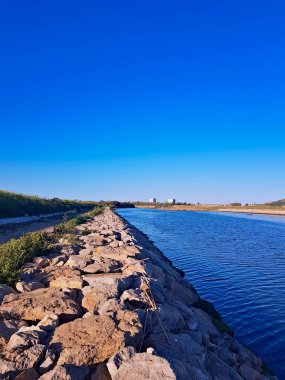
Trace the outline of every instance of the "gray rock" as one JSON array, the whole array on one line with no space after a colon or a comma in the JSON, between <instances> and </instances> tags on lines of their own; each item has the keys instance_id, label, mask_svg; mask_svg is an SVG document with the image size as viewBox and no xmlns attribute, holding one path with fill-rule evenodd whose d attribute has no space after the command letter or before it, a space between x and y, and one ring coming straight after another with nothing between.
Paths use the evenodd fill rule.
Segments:
<instances>
[{"instance_id":1,"label":"gray rock","mask_svg":"<svg viewBox=\"0 0 285 380\"><path fill-rule=\"evenodd\" d=\"M59 317L55 314L51 314L47 315L39 322L37 326L41 329L47 331L53 331L59 324Z\"/></svg>"},{"instance_id":2,"label":"gray rock","mask_svg":"<svg viewBox=\"0 0 285 380\"><path fill-rule=\"evenodd\" d=\"M123 350L114 356L110 358L107 364L108 369L110 373L112 380L126 380L124 379L133 380L153 379L158 380L176 380L176 377L169 363L164 358L147 353L137 353L133 352L132 348L127 347L127 348Z\"/></svg>"},{"instance_id":3,"label":"gray rock","mask_svg":"<svg viewBox=\"0 0 285 380\"><path fill-rule=\"evenodd\" d=\"M34 368L30 368L23 371L18 375L15 378L15 380L38 380L39 377L37 372Z\"/></svg>"},{"instance_id":4,"label":"gray rock","mask_svg":"<svg viewBox=\"0 0 285 380\"><path fill-rule=\"evenodd\" d=\"M84 257L77 255L71 255L65 264L65 266L70 266L68 267L76 268L81 270L85 268L90 262L91 264L91 259L88 257Z\"/></svg>"},{"instance_id":5,"label":"gray rock","mask_svg":"<svg viewBox=\"0 0 285 380\"><path fill-rule=\"evenodd\" d=\"M43 374L49 371L54 365L56 361L56 355L51 350L47 349L46 351L44 360L42 362L39 367L39 373L42 374Z\"/></svg>"},{"instance_id":6,"label":"gray rock","mask_svg":"<svg viewBox=\"0 0 285 380\"><path fill-rule=\"evenodd\" d=\"M43 342L44 338L46 337L47 333L38 327L36 326L26 327L28 326L22 326L16 333L12 335L6 347L6 351L13 353L14 352L20 353L21 352L28 348Z\"/></svg>"},{"instance_id":7,"label":"gray rock","mask_svg":"<svg viewBox=\"0 0 285 380\"><path fill-rule=\"evenodd\" d=\"M20 320L10 319L2 319L4 320L0 320L0 345L4 346L9 340L13 334L19 330L21 328L20 327L28 325L26 323L26 322Z\"/></svg>"},{"instance_id":8,"label":"gray rock","mask_svg":"<svg viewBox=\"0 0 285 380\"><path fill-rule=\"evenodd\" d=\"M43 375L38 379L42 380L84 380L88 374L89 370L87 366L83 365L79 367L71 364L64 364L66 365L61 365L57 366L52 370Z\"/></svg>"},{"instance_id":9,"label":"gray rock","mask_svg":"<svg viewBox=\"0 0 285 380\"><path fill-rule=\"evenodd\" d=\"M32 281L28 282L20 281L16 283L16 289L21 293L29 292L38 289L45 288L45 285L42 283L38 281Z\"/></svg>"},{"instance_id":10,"label":"gray rock","mask_svg":"<svg viewBox=\"0 0 285 380\"><path fill-rule=\"evenodd\" d=\"M96 368L95 373L92 375L91 380L112 380L109 372L107 367L105 363L100 363Z\"/></svg>"},{"instance_id":11,"label":"gray rock","mask_svg":"<svg viewBox=\"0 0 285 380\"><path fill-rule=\"evenodd\" d=\"M9 294L14 294L16 293L15 290L7 285L3 284L0 284L0 304L1 304L5 296L7 296Z\"/></svg>"}]
</instances>

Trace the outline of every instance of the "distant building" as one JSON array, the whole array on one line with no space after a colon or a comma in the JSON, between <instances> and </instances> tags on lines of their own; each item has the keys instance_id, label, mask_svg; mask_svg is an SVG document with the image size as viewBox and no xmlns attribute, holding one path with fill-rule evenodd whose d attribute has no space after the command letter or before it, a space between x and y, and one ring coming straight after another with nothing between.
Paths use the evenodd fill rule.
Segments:
<instances>
[{"instance_id":1,"label":"distant building","mask_svg":"<svg viewBox=\"0 0 285 380\"><path fill-rule=\"evenodd\" d=\"M171 204L175 204L175 199L167 199L167 202L165 203Z\"/></svg>"},{"instance_id":2,"label":"distant building","mask_svg":"<svg viewBox=\"0 0 285 380\"><path fill-rule=\"evenodd\" d=\"M156 198L150 198L149 201L149 203L156 203Z\"/></svg>"}]
</instances>

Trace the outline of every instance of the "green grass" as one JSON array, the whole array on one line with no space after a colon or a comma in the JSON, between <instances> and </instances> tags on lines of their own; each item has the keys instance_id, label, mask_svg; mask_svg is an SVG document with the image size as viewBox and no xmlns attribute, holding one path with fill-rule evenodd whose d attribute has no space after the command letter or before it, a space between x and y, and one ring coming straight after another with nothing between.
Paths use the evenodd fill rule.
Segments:
<instances>
[{"instance_id":1,"label":"green grass","mask_svg":"<svg viewBox=\"0 0 285 380\"><path fill-rule=\"evenodd\" d=\"M46 234L42 233L30 233L17 239L12 239L8 242L4 244L0 245L0 283L5 283L9 285L13 285L18 278L18 274L19 270L26 261L37 254L39 254L47 248L48 244L48 238Z\"/></svg>"},{"instance_id":2,"label":"green grass","mask_svg":"<svg viewBox=\"0 0 285 380\"><path fill-rule=\"evenodd\" d=\"M59 238L66 234L70 234L75 237L74 228L78 225L83 223L102 212L103 208L101 207L97 207L89 212L55 226L55 230L53 236L46 233L36 232L27 234L17 239L12 239L4 244L0 245L0 283L4 283L13 286L19 277L19 270L28 260L34 256L42 254L47 248L53 238Z\"/></svg>"},{"instance_id":3,"label":"green grass","mask_svg":"<svg viewBox=\"0 0 285 380\"><path fill-rule=\"evenodd\" d=\"M52 213L59 212L64 212L77 209L78 210L87 210L99 204L96 202L86 201L68 200L56 198L50 199L27 195L19 194L11 192L0 190L0 218L18 217L26 215L36 215Z\"/></svg>"}]
</instances>

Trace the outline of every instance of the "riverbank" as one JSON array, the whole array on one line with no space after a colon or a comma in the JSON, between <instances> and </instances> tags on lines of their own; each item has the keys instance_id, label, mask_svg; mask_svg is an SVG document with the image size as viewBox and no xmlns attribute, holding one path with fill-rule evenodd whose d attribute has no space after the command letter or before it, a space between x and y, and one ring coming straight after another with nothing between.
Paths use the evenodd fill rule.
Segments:
<instances>
[{"instance_id":1,"label":"riverbank","mask_svg":"<svg viewBox=\"0 0 285 380\"><path fill-rule=\"evenodd\" d=\"M109 209L78 227L71 243L65 238L50 246L45 255L34 259L23 267L20 280L16 285L16 290L4 285L0 286L0 373L4 379L65 379L134 379L139 380L150 378L158 380L167 379L265 379L274 377L266 376L265 366L259 358L235 339L212 305L201 299L193 287L183 279L183 273L172 266L171 262L154 246L146 236Z\"/></svg>"},{"instance_id":2,"label":"riverbank","mask_svg":"<svg viewBox=\"0 0 285 380\"><path fill-rule=\"evenodd\" d=\"M245 213L258 214L277 215L281 216L285 216L285 207L270 207L248 206L242 206L234 207L214 205L194 205L196 206L188 205L173 205L161 206L146 205L140 206L136 205L135 208L143 208L156 209L168 211L201 211L224 212Z\"/></svg>"}]
</instances>

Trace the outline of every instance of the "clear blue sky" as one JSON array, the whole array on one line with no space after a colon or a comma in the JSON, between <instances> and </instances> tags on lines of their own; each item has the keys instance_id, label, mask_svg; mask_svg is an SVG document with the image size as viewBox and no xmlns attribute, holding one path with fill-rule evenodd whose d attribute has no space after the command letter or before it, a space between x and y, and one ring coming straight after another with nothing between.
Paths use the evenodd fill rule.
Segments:
<instances>
[{"instance_id":1,"label":"clear blue sky","mask_svg":"<svg viewBox=\"0 0 285 380\"><path fill-rule=\"evenodd\" d=\"M86 199L142 200L155 196L162 201L171 196L181 201L208 202L258 202L285 197L285 4L283 0L192 1L76 0L0 0L0 129L0 188L39 195Z\"/></svg>"}]
</instances>

